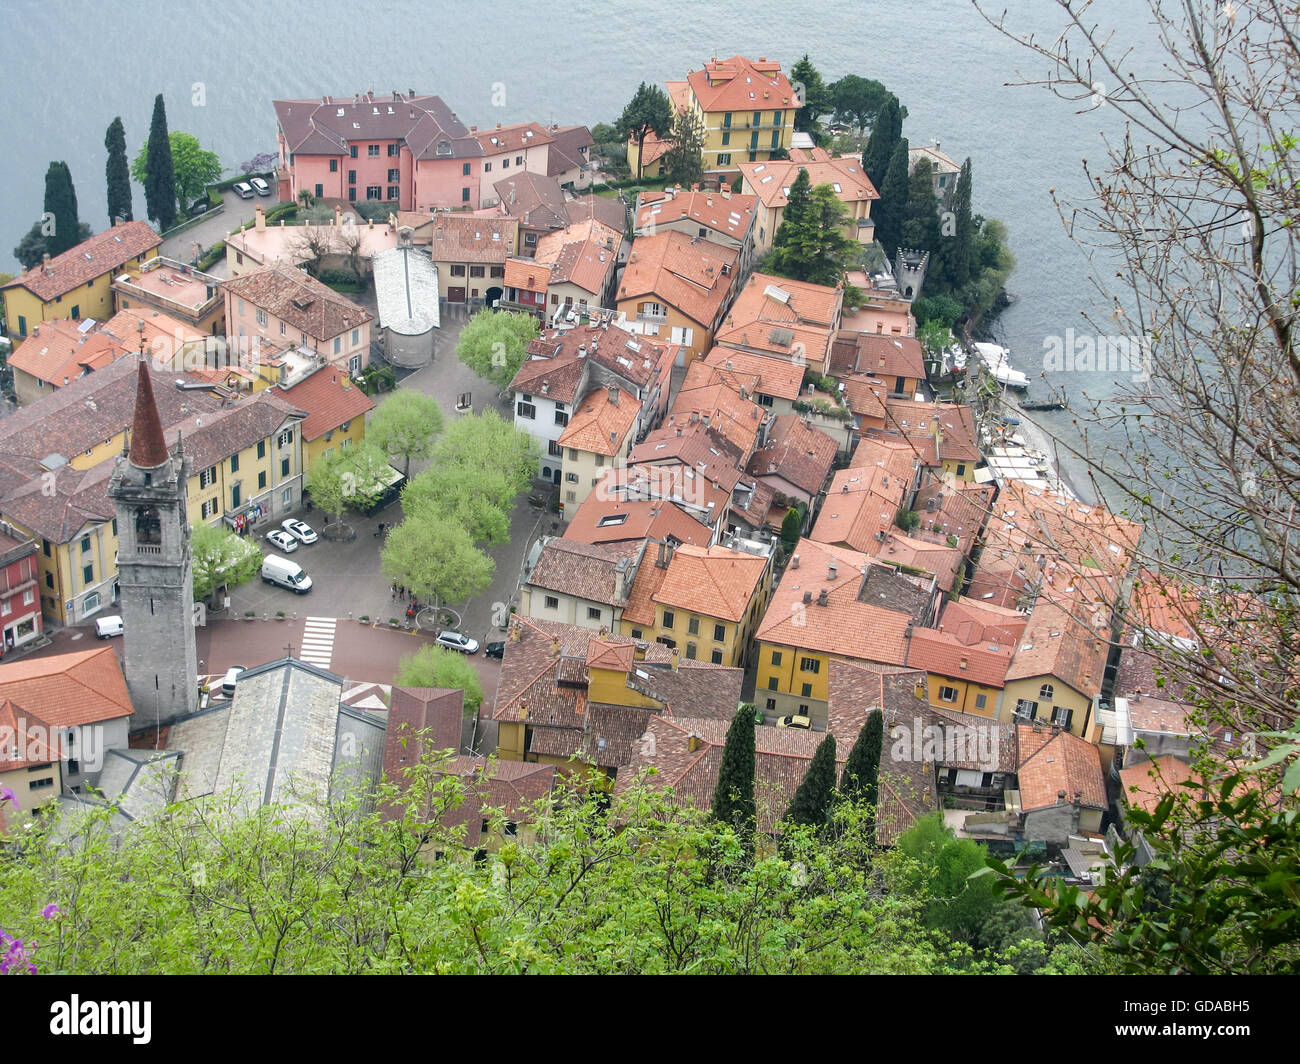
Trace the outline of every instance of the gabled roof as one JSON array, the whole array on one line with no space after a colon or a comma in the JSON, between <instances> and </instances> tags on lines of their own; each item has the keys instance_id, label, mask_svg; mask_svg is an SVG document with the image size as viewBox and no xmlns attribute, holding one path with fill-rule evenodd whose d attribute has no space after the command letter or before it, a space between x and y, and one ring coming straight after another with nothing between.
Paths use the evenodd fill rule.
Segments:
<instances>
[{"instance_id":1,"label":"gabled roof","mask_svg":"<svg viewBox=\"0 0 1300 1064\"><path fill-rule=\"evenodd\" d=\"M836 471L810 535L812 539L823 543L844 545L867 554L875 553L892 529L910 480L902 478L882 466L855 466Z\"/></svg>"},{"instance_id":2,"label":"gabled roof","mask_svg":"<svg viewBox=\"0 0 1300 1064\"><path fill-rule=\"evenodd\" d=\"M0 700L12 701L51 726L63 728L92 724L132 715L133 711L123 675L113 647L104 646L88 650L34 658L19 658L0 667Z\"/></svg>"},{"instance_id":3,"label":"gabled roof","mask_svg":"<svg viewBox=\"0 0 1300 1064\"><path fill-rule=\"evenodd\" d=\"M551 539L545 544L535 565L525 582L532 587L570 595L584 600L614 606L624 605L631 586L631 571L637 552L636 547L584 543L562 537Z\"/></svg>"},{"instance_id":4,"label":"gabled roof","mask_svg":"<svg viewBox=\"0 0 1300 1064\"><path fill-rule=\"evenodd\" d=\"M744 451L714 428L701 421L680 426L669 425L651 432L629 454L629 465L679 463L683 466L688 480L702 480L730 492L744 474L739 465L744 459Z\"/></svg>"},{"instance_id":5,"label":"gabled roof","mask_svg":"<svg viewBox=\"0 0 1300 1064\"><path fill-rule=\"evenodd\" d=\"M69 293L88 282L120 267L126 262L160 246L162 238L144 221L131 221L106 229L44 263L36 266L3 285L3 289L24 288L44 302Z\"/></svg>"},{"instance_id":6,"label":"gabled roof","mask_svg":"<svg viewBox=\"0 0 1300 1064\"><path fill-rule=\"evenodd\" d=\"M375 408L374 402L345 375L329 367L323 367L293 386L282 389L284 401L307 414L302 426L303 439L310 442L358 417L362 417Z\"/></svg>"},{"instance_id":7,"label":"gabled roof","mask_svg":"<svg viewBox=\"0 0 1300 1064\"><path fill-rule=\"evenodd\" d=\"M553 177L575 168L588 165L590 150L595 143L588 127L583 125L562 127L551 125L549 132L552 141L548 156L547 175Z\"/></svg>"},{"instance_id":8,"label":"gabled roof","mask_svg":"<svg viewBox=\"0 0 1300 1064\"><path fill-rule=\"evenodd\" d=\"M1130 806L1135 806L1152 813L1162 798L1169 794L1187 796L1195 793L1180 785L1195 776L1190 763L1172 755L1164 755L1124 767L1119 773L1123 801Z\"/></svg>"},{"instance_id":9,"label":"gabled roof","mask_svg":"<svg viewBox=\"0 0 1300 1064\"><path fill-rule=\"evenodd\" d=\"M754 393L795 401L800 397L804 367L790 358L754 353L729 347L714 346L701 364L714 369L722 379L738 390L743 382L748 387L752 381ZM701 363L694 363L690 369Z\"/></svg>"},{"instance_id":10,"label":"gabled roof","mask_svg":"<svg viewBox=\"0 0 1300 1064\"><path fill-rule=\"evenodd\" d=\"M715 340L719 345L749 349L797 361L794 356L802 352L804 363L825 361L838 322L842 303L842 289L754 273L740 290L719 327Z\"/></svg>"},{"instance_id":11,"label":"gabled roof","mask_svg":"<svg viewBox=\"0 0 1300 1064\"><path fill-rule=\"evenodd\" d=\"M720 547L680 546L672 553L665 576L653 598L659 604L734 622L741 620L746 614L768 567L768 558Z\"/></svg>"},{"instance_id":12,"label":"gabled roof","mask_svg":"<svg viewBox=\"0 0 1300 1064\"><path fill-rule=\"evenodd\" d=\"M744 241L753 226L757 197L719 191L692 189L684 191L678 187L661 191L644 190L638 198L636 213L636 232L640 233L678 221L684 220L736 241Z\"/></svg>"},{"instance_id":13,"label":"gabled roof","mask_svg":"<svg viewBox=\"0 0 1300 1064\"><path fill-rule=\"evenodd\" d=\"M686 78L692 93L705 113L722 111L795 110L800 105L788 79L781 71L779 63L762 58L757 61L738 55L726 59L711 58L702 70L690 72Z\"/></svg>"},{"instance_id":14,"label":"gabled roof","mask_svg":"<svg viewBox=\"0 0 1300 1064\"><path fill-rule=\"evenodd\" d=\"M712 529L698 521L674 503L660 500L629 501L609 497L603 491L593 490L574 514L565 530L565 538L587 543L608 543L649 539L660 541L672 540L678 544L687 543L705 546L711 538Z\"/></svg>"},{"instance_id":15,"label":"gabled roof","mask_svg":"<svg viewBox=\"0 0 1300 1064\"><path fill-rule=\"evenodd\" d=\"M831 356L832 365L837 373L842 372L876 375L885 379L886 383L892 385L892 378L900 377L926 379L923 348L915 337L847 331L841 329L834 338Z\"/></svg>"},{"instance_id":16,"label":"gabled roof","mask_svg":"<svg viewBox=\"0 0 1300 1064\"><path fill-rule=\"evenodd\" d=\"M547 233L538 240L534 257L537 262L550 265L550 284L571 283L598 297L604 292L607 281L615 270L623 238L621 230L616 230L593 218L562 229Z\"/></svg>"},{"instance_id":17,"label":"gabled roof","mask_svg":"<svg viewBox=\"0 0 1300 1064\"><path fill-rule=\"evenodd\" d=\"M30 335L13 350L7 360L8 366L58 387L99 368L135 350L99 329L89 330L95 323L69 319L56 319L35 325Z\"/></svg>"},{"instance_id":18,"label":"gabled roof","mask_svg":"<svg viewBox=\"0 0 1300 1064\"><path fill-rule=\"evenodd\" d=\"M655 301L672 307L705 328L711 327L729 293L738 256L736 249L728 248L675 231L668 231L635 239L616 297L621 301L653 296Z\"/></svg>"},{"instance_id":19,"label":"gabled roof","mask_svg":"<svg viewBox=\"0 0 1300 1064\"><path fill-rule=\"evenodd\" d=\"M663 427L667 429L681 428L688 431L694 426L704 425L724 437L739 451L741 463L748 460L767 416L763 408L753 400L744 397L732 387L724 382L695 386L693 381L684 381Z\"/></svg>"},{"instance_id":20,"label":"gabled roof","mask_svg":"<svg viewBox=\"0 0 1300 1064\"><path fill-rule=\"evenodd\" d=\"M502 265L516 251L518 243L518 220L511 218L496 218L458 214L434 215L429 248L434 262Z\"/></svg>"},{"instance_id":21,"label":"gabled roof","mask_svg":"<svg viewBox=\"0 0 1300 1064\"><path fill-rule=\"evenodd\" d=\"M457 776L467 781L464 799L460 805L442 813L440 820L446 827L464 826L463 845L476 848L482 840L482 829L488 810L500 810L510 822L524 822L538 801L550 794L557 770L554 765L459 755L438 764L435 770L436 774Z\"/></svg>"},{"instance_id":22,"label":"gabled roof","mask_svg":"<svg viewBox=\"0 0 1300 1064\"><path fill-rule=\"evenodd\" d=\"M1020 724L1017 729L1020 764L1017 770L1022 810L1028 812L1055 805L1062 790L1066 804L1072 802L1078 793L1083 807L1105 810L1108 806L1104 773L1099 748L1063 730L1055 730L1049 727Z\"/></svg>"},{"instance_id":23,"label":"gabled roof","mask_svg":"<svg viewBox=\"0 0 1300 1064\"><path fill-rule=\"evenodd\" d=\"M366 310L300 270L282 266L271 266L222 281L222 286L229 294L243 299L284 321L290 326L318 340L328 340L370 321L372 317Z\"/></svg>"},{"instance_id":24,"label":"gabled roof","mask_svg":"<svg viewBox=\"0 0 1300 1064\"><path fill-rule=\"evenodd\" d=\"M1109 647L1106 626L1109 622L1109 613L1098 619L1098 628L1094 631L1081 622L1069 609L1049 600L1040 600L1035 606L1007 674L1007 682L1024 678L1051 677L1065 683L1081 694L1090 698L1099 695Z\"/></svg>"},{"instance_id":25,"label":"gabled roof","mask_svg":"<svg viewBox=\"0 0 1300 1064\"><path fill-rule=\"evenodd\" d=\"M834 438L805 422L800 415L791 413L777 417L770 424L767 446L753 453L746 470L754 478L773 477L787 482L812 496L817 495L827 483L839 447Z\"/></svg>"},{"instance_id":26,"label":"gabled roof","mask_svg":"<svg viewBox=\"0 0 1300 1064\"><path fill-rule=\"evenodd\" d=\"M445 158L455 159L481 157L483 153L478 143L439 97L397 93L388 96L365 93L351 99L326 96L309 100L273 100L278 124L291 153L334 155L346 153L349 141L405 139L415 158Z\"/></svg>"},{"instance_id":27,"label":"gabled roof","mask_svg":"<svg viewBox=\"0 0 1300 1064\"><path fill-rule=\"evenodd\" d=\"M528 171L523 171L496 181L492 187L500 202L500 210L526 228L539 229L557 229L569 224L570 220L563 191L554 178Z\"/></svg>"},{"instance_id":28,"label":"gabled roof","mask_svg":"<svg viewBox=\"0 0 1300 1064\"><path fill-rule=\"evenodd\" d=\"M0 699L0 733L11 746L0 745L0 774L48 764L63 759L58 730L34 713L21 707L6 697Z\"/></svg>"},{"instance_id":29,"label":"gabled roof","mask_svg":"<svg viewBox=\"0 0 1300 1064\"><path fill-rule=\"evenodd\" d=\"M784 208L789 203L789 192L801 170L806 170L812 188L828 183L841 203L854 204L879 199L879 193L863 170L859 157L832 158L822 149L814 149L810 152L792 148L789 159L758 162L741 161L737 165L745 179L744 187L752 192L770 209Z\"/></svg>"},{"instance_id":30,"label":"gabled roof","mask_svg":"<svg viewBox=\"0 0 1300 1064\"><path fill-rule=\"evenodd\" d=\"M102 326L102 331L118 340L125 347L137 353L143 340L145 354L152 353L158 360L169 363L185 344L204 342L206 335L193 326L147 306L139 306L120 310Z\"/></svg>"},{"instance_id":31,"label":"gabled roof","mask_svg":"<svg viewBox=\"0 0 1300 1064\"><path fill-rule=\"evenodd\" d=\"M611 457L621 453L628 436L636 424L641 405L633 394L617 386L592 390L582 399L557 442L559 446Z\"/></svg>"},{"instance_id":32,"label":"gabled roof","mask_svg":"<svg viewBox=\"0 0 1300 1064\"><path fill-rule=\"evenodd\" d=\"M1004 686L1006 673L1014 650L1014 644L990 642L967 646L949 632L919 628L914 630L906 660L907 665L938 675L967 681L980 685L1000 688Z\"/></svg>"},{"instance_id":33,"label":"gabled roof","mask_svg":"<svg viewBox=\"0 0 1300 1064\"><path fill-rule=\"evenodd\" d=\"M470 134L479 144L485 157L511 153L525 149L551 143L552 138L546 129L534 122L525 122L506 126L497 124L495 128L474 131Z\"/></svg>"}]
</instances>

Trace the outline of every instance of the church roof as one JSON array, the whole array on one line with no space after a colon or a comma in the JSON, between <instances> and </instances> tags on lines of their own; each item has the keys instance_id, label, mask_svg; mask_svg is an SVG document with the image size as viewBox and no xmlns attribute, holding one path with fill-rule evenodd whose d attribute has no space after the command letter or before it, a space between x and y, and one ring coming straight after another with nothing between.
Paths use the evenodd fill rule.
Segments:
<instances>
[{"instance_id":1,"label":"church roof","mask_svg":"<svg viewBox=\"0 0 1300 1064\"><path fill-rule=\"evenodd\" d=\"M137 392L130 437L129 459L132 464L141 468L152 469L164 465L168 459L168 452L148 370L148 363L143 360L139 363Z\"/></svg>"}]
</instances>

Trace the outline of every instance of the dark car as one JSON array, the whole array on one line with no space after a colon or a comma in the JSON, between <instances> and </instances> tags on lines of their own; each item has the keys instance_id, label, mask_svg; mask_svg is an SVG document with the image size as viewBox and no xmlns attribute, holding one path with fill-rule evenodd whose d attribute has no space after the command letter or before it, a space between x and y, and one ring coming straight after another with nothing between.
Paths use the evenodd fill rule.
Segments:
<instances>
[{"instance_id":1,"label":"dark car","mask_svg":"<svg viewBox=\"0 0 1300 1064\"><path fill-rule=\"evenodd\" d=\"M505 645L504 641L496 641L485 644L484 653L485 657L501 659L504 653Z\"/></svg>"},{"instance_id":2,"label":"dark car","mask_svg":"<svg viewBox=\"0 0 1300 1064\"><path fill-rule=\"evenodd\" d=\"M197 201L190 207L188 212L191 217L195 217L204 214L213 209L210 204L206 194L203 198Z\"/></svg>"}]
</instances>

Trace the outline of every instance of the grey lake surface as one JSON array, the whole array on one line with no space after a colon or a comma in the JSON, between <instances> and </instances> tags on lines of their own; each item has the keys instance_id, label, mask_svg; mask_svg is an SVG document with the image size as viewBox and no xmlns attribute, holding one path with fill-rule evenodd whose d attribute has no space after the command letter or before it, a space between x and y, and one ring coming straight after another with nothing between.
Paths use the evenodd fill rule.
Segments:
<instances>
[{"instance_id":1,"label":"grey lake surface","mask_svg":"<svg viewBox=\"0 0 1300 1064\"><path fill-rule=\"evenodd\" d=\"M828 81L849 72L883 81L909 109L903 132L914 146L937 141L956 160L973 159L975 211L1005 221L1018 266L1008 287L1014 301L991 328L1044 398L1043 361L1054 339L1089 331L1081 312L1097 307L1084 256L1067 236L1048 189L1079 200L1087 194L1080 160L1103 158L1102 134L1120 131L1114 108L1058 100L1044 88L1013 85L1046 76L1049 63L1001 36L964 0L885 0L827 5L755 0L746 4L704 5L652 0L571 0L565 4L482 2L473 5L402 2L370 7L330 2L108 3L77 0L4 0L0 5L8 47L0 72L0 178L0 270L17 270L11 249L41 212L45 169L52 158L68 162L77 188L80 216L98 230L106 226L103 138L111 119L122 116L131 156L145 139L155 94L165 94L170 128L192 132L230 168L276 145L271 99L414 89L441 95L466 124L612 122L640 82L680 78L712 56L767 56L789 68L807 51ZM1044 0L990 0L990 12L1008 11L1008 24L1050 42L1062 28L1055 5ZM1114 27L1117 40L1139 44L1148 31L1138 4L1101 0L1092 16ZM1115 373L1049 372L1048 381L1075 399L1113 393ZM1041 414L1043 427L1069 438L1071 414ZM1088 494L1068 457L1061 470ZM143 194L137 186L135 214L144 217Z\"/></svg>"}]
</instances>

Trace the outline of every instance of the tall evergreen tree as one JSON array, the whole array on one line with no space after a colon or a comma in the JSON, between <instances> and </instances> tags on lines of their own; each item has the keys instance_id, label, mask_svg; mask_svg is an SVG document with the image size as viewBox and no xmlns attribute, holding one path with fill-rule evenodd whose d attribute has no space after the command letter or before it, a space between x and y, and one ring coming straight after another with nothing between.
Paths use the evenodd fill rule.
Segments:
<instances>
[{"instance_id":1,"label":"tall evergreen tree","mask_svg":"<svg viewBox=\"0 0 1300 1064\"><path fill-rule=\"evenodd\" d=\"M687 187L699 181L704 171L703 155L704 129L702 121L690 110L676 114L672 130L672 143L663 156L666 174L672 181Z\"/></svg>"},{"instance_id":2,"label":"tall evergreen tree","mask_svg":"<svg viewBox=\"0 0 1300 1064\"><path fill-rule=\"evenodd\" d=\"M808 204L801 208L795 220L784 219L774 241L772 269L782 276L819 285L834 286L859 248L858 244L844 234L846 211L831 185L823 183L813 189ZM806 171L801 171L801 177L806 177Z\"/></svg>"},{"instance_id":3,"label":"tall evergreen tree","mask_svg":"<svg viewBox=\"0 0 1300 1064\"><path fill-rule=\"evenodd\" d=\"M882 185L902 132L902 117L898 99L891 94L877 116L862 156L863 170L875 188L883 193Z\"/></svg>"},{"instance_id":4,"label":"tall evergreen tree","mask_svg":"<svg viewBox=\"0 0 1300 1064\"><path fill-rule=\"evenodd\" d=\"M79 241L80 228L75 191L67 164L61 160L49 164L45 178L44 211L53 216L53 230L45 237L46 250L51 256L55 256L75 246Z\"/></svg>"},{"instance_id":5,"label":"tall evergreen tree","mask_svg":"<svg viewBox=\"0 0 1300 1064\"><path fill-rule=\"evenodd\" d=\"M755 780L756 737L753 709L742 705L736 711L726 737L719 774L712 805L713 816L720 821L732 825L743 835L749 836L754 828L756 815Z\"/></svg>"},{"instance_id":6,"label":"tall evergreen tree","mask_svg":"<svg viewBox=\"0 0 1300 1064\"><path fill-rule=\"evenodd\" d=\"M829 111L831 106L831 94L821 75L811 61L807 53L790 69L790 81L797 89L801 86L803 90L798 93L801 106L795 114L794 127L796 131L815 133L818 129L818 119Z\"/></svg>"},{"instance_id":7,"label":"tall evergreen tree","mask_svg":"<svg viewBox=\"0 0 1300 1064\"><path fill-rule=\"evenodd\" d=\"M934 193L932 164L929 159L923 157L917 163L909 176L908 213L902 229L902 242L906 247L931 251L931 269L940 277L945 276L943 264L944 254L938 203Z\"/></svg>"},{"instance_id":8,"label":"tall evergreen tree","mask_svg":"<svg viewBox=\"0 0 1300 1064\"><path fill-rule=\"evenodd\" d=\"M883 745L883 715L879 709L873 709L868 713L867 718L847 758L840 785L840 797L849 800L862 800L874 806L878 801L878 789L879 769Z\"/></svg>"},{"instance_id":9,"label":"tall evergreen tree","mask_svg":"<svg viewBox=\"0 0 1300 1064\"><path fill-rule=\"evenodd\" d=\"M801 168L790 188L782 217L782 222L773 236L773 246L774 262L779 264L783 257L789 254L793 244L799 239L812 216L811 185L807 169Z\"/></svg>"},{"instance_id":10,"label":"tall evergreen tree","mask_svg":"<svg viewBox=\"0 0 1300 1064\"><path fill-rule=\"evenodd\" d=\"M828 733L826 737L818 746L803 780L796 792L786 813L786 819L791 823L819 827L828 823L835 786L835 766L836 744L834 736Z\"/></svg>"},{"instance_id":11,"label":"tall evergreen tree","mask_svg":"<svg viewBox=\"0 0 1300 1064\"><path fill-rule=\"evenodd\" d=\"M954 192L952 202L955 229L951 249L947 257L947 275L952 288L959 288L969 281L973 271L975 228L972 217L971 159L967 157L962 167Z\"/></svg>"},{"instance_id":12,"label":"tall evergreen tree","mask_svg":"<svg viewBox=\"0 0 1300 1064\"><path fill-rule=\"evenodd\" d=\"M621 138L635 140L638 147L637 177L641 178L644 161L644 142L652 132L659 138L667 138L672 128L674 116L673 108L667 93L657 86L642 82L617 121L616 128Z\"/></svg>"},{"instance_id":13,"label":"tall evergreen tree","mask_svg":"<svg viewBox=\"0 0 1300 1064\"><path fill-rule=\"evenodd\" d=\"M159 94L155 101L148 142L146 171L144 183L148 218L156 222L161 231L169 230L176 220L177 199L172 158L163 95Z\"/></svg>"},{"instance_id":14,"label":"tall evergreen tree","mask_svg":"<svg viewBox=\"0 0 1300 1064\"><path fill-rule=\"evenodd\" d=\"M876 212L876 238L887 256L892 258L902 239L903 224L908 216L909 203L908 140L900 137L895 148L882 184Z\"/></svg>"},{"instance_id":15,"label":"tall evergreen tree","mask_svg":"<svg viewBox=\"0 0 1300 1064\"><path fill-rule=\"evenodd\" d=\"M106 131L105 144L108 154L106 166L107 200L110 227L116 217L126 221L132 220L132 195L126 151L126 144L123 124L120 117L116 117Z\"/></svg>"}]
</instances>

